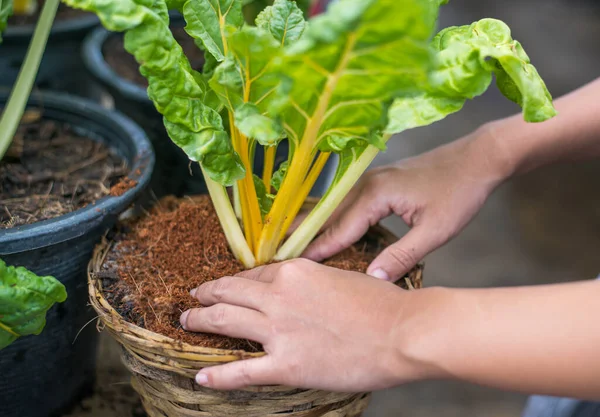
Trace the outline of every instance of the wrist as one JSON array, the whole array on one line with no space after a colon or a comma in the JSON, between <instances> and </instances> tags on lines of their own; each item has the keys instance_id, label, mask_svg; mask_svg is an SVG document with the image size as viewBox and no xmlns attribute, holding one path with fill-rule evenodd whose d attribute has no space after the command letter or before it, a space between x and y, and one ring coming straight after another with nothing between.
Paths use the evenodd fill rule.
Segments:
<instances>
[{"instance_id":1,"label":"wrist","mask_svg":"<svg viewBox=\"0 0 600 417\"><path fill-rule=\"evenodd\" d=\"M484 172L487 179L495 188L514 175L518 169L518 162L512 153L508 145L505 135L504 128L505 120L500 120L487 123L481 126L471 134L469 143L470 157L482 165L480 169Z\"/></svg>"},{"instance_id":2,"label":"wrist","mask_svg":"<svg viewBox=\"0 0 600 417\"><path fill-rule=\"evenodd\" d=\"M434 287L406 293L402 308L398 315L397 324L394 334L395 340L397 362L401 364L396 374L399 382L408 380L453 379L457 376L447 361L447 348L451 347L455 350L457 341L453 336L453 328L456 324L455 320L459 319L463 308L460 303L456 301L457 293L451 289Z\"/></svg>"}]
</instances>

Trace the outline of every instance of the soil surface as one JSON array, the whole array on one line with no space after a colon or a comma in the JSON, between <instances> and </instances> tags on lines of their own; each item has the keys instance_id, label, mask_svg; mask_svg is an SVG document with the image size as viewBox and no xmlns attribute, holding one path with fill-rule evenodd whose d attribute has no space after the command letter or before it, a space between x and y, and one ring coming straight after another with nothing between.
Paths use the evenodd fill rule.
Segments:
<instances>
[{"instance_id":1,"label":"soil surface","mask_svg":"<svg viewBox=\"0 0 600 417\"><path fill-rule=\"evenodd\" d=\"M34 110L26 113L9 150L0 164L0 230L58 217L84 207L110 194L119 195L131 187L133 181L125 177L128 171L126 161L105 145L75 133L70 126L50 120L43 119L40 111Z\"/></svg>"},{"instance_id":2,"label":"soil surface","mask_svg":"<svg viewBox=\"0 0 600 417\"><path fill-rule=\"evenodd\" d=\"M123 224L113 238L114 243L97 275L102 281L105 298L125 319L139 326L174 339L205 347L229 349L240 349L252 352L262 349L260 345L249 341L232 339L215 335L186 332L180 327L179 318L181 313L190 308L200 307L199 303L188 292L202 283L241 272L244 268L230 252L216 213L208 196L201 196L193 199L166 197L146 216L137 221ZM363 241L325 262L326 265L346 270L365 272L369 264L384 246L384 241Z\"/></svg>"},{"instance_id":3,"label":"soil surface","mask_svg":"<svg viewBox=\"0 0 600 417\"><path fill-rule=\"evenodd\" d=\"M128 81L143 87L148 87L148 82L140 73L138 64L130 53L125 50L124 45L123 36L119 35L113 35L108 38L103 48L104 57L109 66L119 75ZM193 69L201 71L204 64L204 57L203 53L195 44L193 39L187 34L183 28L172 28L172 32L176 40L181 46Z\"/></svg>"},{"instance_id":4,"label":"soil surface","mask_svg":"<svg viewBox=\"0 0 600 417\"><path fill-rule=\"evenodd\" d=\"M27 25L31 25L35 24L38 20L45 0L38 0L38 7L36 12L31 15L13 15L9 18L8 23L8 27L15 26ZM84 15L86 15L89 13L83 11L74 9L67 6L63 4L61 4L58 9L56 16L55 21L62 21L66 20L75 19Z\"/></svg>"}]
</instances>

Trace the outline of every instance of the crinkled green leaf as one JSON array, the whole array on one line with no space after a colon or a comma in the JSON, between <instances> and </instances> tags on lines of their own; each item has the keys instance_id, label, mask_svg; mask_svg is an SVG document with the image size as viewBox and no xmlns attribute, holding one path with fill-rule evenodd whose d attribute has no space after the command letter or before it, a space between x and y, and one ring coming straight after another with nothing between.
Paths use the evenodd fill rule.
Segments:
<instances>
[{"instance_id":1,"label":"crinkled green leaf","mask_svg":"<svg viewBox=\"0 0 600 417\"><path fill-rule=\"evenodd\" d=\"M261 178L256 175L253 175L254 184L261 212L261 214L263 217L268 214L271 209L273 202L273 196L267 192L266 187L264 183Z\"/></svg>"},{"instance_id":2,"label":"crinkled green leaf","mask_svg":"<svg viewBox=\"0 0 600 417\"><path fill-rule=\"evenodd\" d=\"M465 103L464 99L457 98L437 97L423 94L412 97L399 98L395 100L389 111L389 121L386 130L386 134L396 134L414 128L429 125L442 119L448 115L461 110Z\"/></svg>"},{"instance_id":3,"label":"crinkled green leaf","mask_svg":"<svg viewBox=\"0 0 600 417\"><path fill-rule=\"evenodd\" d=\"M287 173L287 171L289 167L289 163L288 161L284 161L274 173L271 180L271 186L277 191L279 191L281 185Z\"/></svg>"},{"instance_id":4,"label":"crinkled green leaf","mask_svg":"<svg viewBox=\"0 0 600 417\"><path fill-rule=\"evenodd\" d=\"M231 26L236 28L240 28L244 22L242 11L242 3L238 0L189 0L183 5L182 12L187 23L185 30L191 36L196 39L201 39L207 51L211 53L218 62L225 60L226 50L226 46L225 42L227 26Z\"/></svg>"},{"instance_id":5,"label":"crinkled green leaf","mask_svg":"<svg viewBox=\"0 0 600 417\"><path fill-rule=\"evenodd\" d=\"M64 0L69 6L97 13L106 29L125 32L125 48L134 55L140 66L140 72L149 80L148 95L164 118L166 127L175 143L184 149L190 159L201 163L208 175L214 180L224 185L231 185L237 180L244 177L245 172L224 130L220 116L217 111L206 106L208 88L202 75L192 69L180 46L175 40L169 28L168 9L165 0Z\"/></svg>"},{"instance_id":6,"label":"crinkled green leaf","mask_svg":"<svg viewBox=\"0 0 600 417\"><path fill-rule=\"evenodd\" d=\"M275 0L274 4L264 9L258 16L256 20L256 26L268 30L275 39L283 45L288 45L298 40L302 35L306 26L303 12L294 1L286 0Z\"/></svg>"},{"instance_id":7,"label":"crinkled green leaf","mask_svg":"<svg viewBox=\"0 0 600 417\"><path fill-rule=\"evenodd\" d=\"M235 124L241 133L250 138L256 139L261 145L268 146L273 146L283 137L284 131L282 125L278 120L264 116L256 105L250 103L246 103L236 108L234 118Z\"/></svg>"},{"instance_id":8,"label":"crinkled green leaf","mask_svg":"<svg viewBox=\"0 0 600 417\"><path fill-rule=\"evenodd\" d=\"M355 138L374 139L373 133L382 130L386 125L388 108L394 98L421 91L426 84L430 53L428 45L435 23L432 11L438 6L417 0L338 0L330 5L327 12L311 20L301 39L290 46L282 61L281 69L293 82L290 105L283 116L289 140L298 143L307 139L316 144Z\"/></svg>"},{"instance_id":9,"label":"crinkled green leaf","mask_svg":"<svg viewBox=\"0 0 600 417\"><path fill-rule=\"evenodd\" d=\"M510 28L501 21L493 19L484 19L468 26L450 27L440 32L433 40L432 46L436 53L436 66L431 78L433 94L442 97L461 99L470 99L483 93L492 82L492 74L496 74L498 87L505 96L519 104L523 109L524 119L529 122L538 122L546 120L557 114L552 104L552 98L545 84L520 44L511 37Z\"/></svg>"},{"instance_id":10,"label":"crinkled green leaf","mask_svg":"<svg viewBox=\"0 0 600 417\"><path fill-rule=\"evenodd\" d=\"M22 267L9 267L0 259L0 349L4 348L20 337L30 335L37 335L41 333L46 323L46 312L56 303L65 302L67 295L65 287L53 277L47 276L40 277Z\"/></svg>"},{"instance_id":11,"label":"crinkled green leaf","mask_svg":"<svg viewBox=\"0 0 600 417\"><path fill-rule=\"evenodd\" d=\"M13 7L12 0L0 0L0 44L2 41L2 33L5 29L7 24L8 18L12 15Z\"/></svg>"}]
</instances>

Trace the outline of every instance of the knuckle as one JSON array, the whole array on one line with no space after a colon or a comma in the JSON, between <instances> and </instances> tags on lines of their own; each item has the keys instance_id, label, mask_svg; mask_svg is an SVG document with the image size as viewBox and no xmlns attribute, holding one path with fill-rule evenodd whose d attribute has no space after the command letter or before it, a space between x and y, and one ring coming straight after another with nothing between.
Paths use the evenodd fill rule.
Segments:
<instances>
[{"instance_id":1,"label":"knuckle","mask_svg":"<svg viewBox=\"0 0 600 417\"><path fill-rule=\"evenodd\" d=\"M247 361L241 361L240 363L239 361L239 366L237 368L237 381L239 381L241 385L242 385L246 386L251 384L252 382L252 374L249 366Z\"/></svg>"},{"instance_id":2,"label":"knuckle","mask_svg":"<svg viewBox=\"0 0 600 417\"><path fill-rule=\"evenodd\" d=\"M231 286L231 281L227 278L222 278L212 282L210 289L211 294L216 300L221 301L225 296Z\"/></svg>"},{"instance_id":3,"label":"knuckle","mask_svg":"<svg viewBox=\"0 0 600 417\"><path fill-rule=\"evenodd\" d=\"M286 362L285 367L285 373L291 381L298 381L302 380L303 366L298 360L292 358Z\"/></svg>"},{"instance_id":4,"label":"knuckle","mask_svg":"<svg viewBox=\"0 0 600 417\"><path fill-rule=\"evenodd\" d=\"M410 251L408 251L401 247L391 246L387 251L390 258L392 258L395 263L403 268L407 269L413 267L418 261L415 255Z\"/></svg>"},{"instance_id":5,"label":"knuckle","mask_svg":"<svg viewBox=\"0 0 600 417\"><path fill-rule=\"evenodd\" d=\"M210 327L221 329L225 327L228 321L229 317L228 309L223 305L216 305L206 309L206 320Z\"/></svg>"},{"instance_id":6,"label":"knuckle","mask_svg":"<svg viewBox=\"0 0 600 417\"><path fill-rule=\"evenodd\" d=\"M299 258L282 262L279 266L279 268L275 277L274 282L285 283L292 283L298 280L303 279L306 275L311 269L314 264L313 262L307 259L303 258Z\"/></svg>"},{"instance_id":7,"label":"knuckle","mask_svg":"<svg viewBox=\"0 0 600 417\"><path fill-rule=\"evenodd\" d=\"M340 222L333 225L323 233L323 237L327 243L327 247L334 251L339 251L346 247L345 241L342 236L342 228Z\"/></svg>"}]
</instances>

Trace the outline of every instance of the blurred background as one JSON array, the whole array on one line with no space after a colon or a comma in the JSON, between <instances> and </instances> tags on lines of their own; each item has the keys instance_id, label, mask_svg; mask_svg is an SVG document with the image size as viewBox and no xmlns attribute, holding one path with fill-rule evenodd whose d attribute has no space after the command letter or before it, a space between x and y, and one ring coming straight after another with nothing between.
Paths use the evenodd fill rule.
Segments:
<instances>
[{"instance_id":1,"label":"blurred background","mask_svg":"<svg viewBox=\"0 0 600 417\"><path fill-rule=\"evenodd\" d=\"M426 283L430 286L480 287L537 284L593 278L600 273L600 161L582 164L554 166L511 180L495 193L478 216L459 237L426 259ZM600 76L600 2L592 0L453 0L443 10L439 26L462 25L486 17L502 18L513 30L513 36L522 43L554 96L558 97ZM365 417L472 417L520 417L526 396L458 383L428 382L409 385L376 394ZM463 111L430 127L414 130L391 141L389 151L378 158L375 165L380 165L418 154L467 134L485 122L515 113L519 110L492 88L485 95L467 104ZM144 416L128 383L127 373L121 368L113 343L104 334L100 351L98 394L86 400L70 417L97 416ZM407 229L399 219L387 219L385 223L400 235Z\"/></svg>"}]
</instances>

